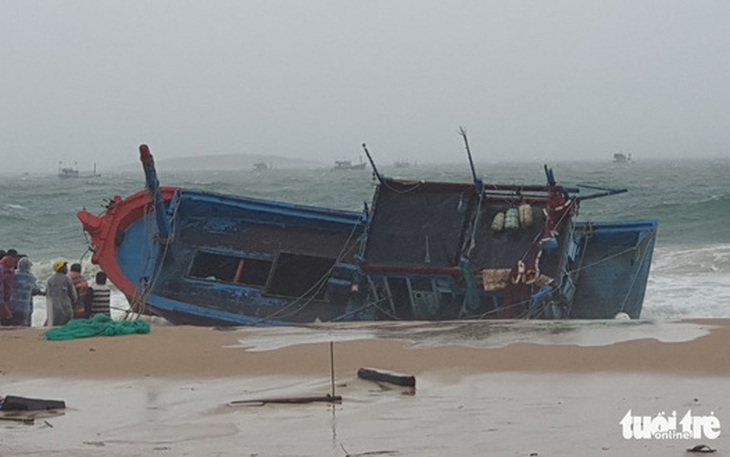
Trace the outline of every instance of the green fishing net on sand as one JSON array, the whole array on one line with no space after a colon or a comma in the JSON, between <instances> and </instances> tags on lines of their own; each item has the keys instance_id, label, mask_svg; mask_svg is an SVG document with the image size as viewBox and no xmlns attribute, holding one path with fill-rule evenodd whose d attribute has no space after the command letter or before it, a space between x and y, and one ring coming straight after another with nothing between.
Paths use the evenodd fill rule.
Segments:
<instances>
[{"instance_id":1,"label":"green fishing net on sand","mask_svg":"<svg viewBox=\"0 0 730 457\"><path fill-rule=\"evenodd\" d=\"M91 337L96 336L106 336L127 335L137 333L150 333L150 327L148 323L142 320L126 321L115 321L108 316L101 314L97 314L89 319L75 319L71 320L64 326L51 329L44 333L44 337L49 340L66 340Z\"/></svg>"}]
</instances>

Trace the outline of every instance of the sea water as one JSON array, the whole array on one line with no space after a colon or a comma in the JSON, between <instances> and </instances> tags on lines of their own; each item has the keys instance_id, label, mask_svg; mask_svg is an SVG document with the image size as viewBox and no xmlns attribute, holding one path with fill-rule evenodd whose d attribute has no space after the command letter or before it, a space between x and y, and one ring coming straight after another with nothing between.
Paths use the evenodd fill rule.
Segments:
<instances>
[{"instance_id":1,"label":"sea water","mask_svg":"<svg viewBox=\"0 0 730 457\"><path fill-rule=\"evenodd\" d=\"M730 317L730 159L698 159L694 160L647 160L618 165L610 162L572 162L551 164L559 183L568 186L583 184L628 189L627 193L582 202L579 220L600 222L633 219L657 219L659 223L656 245L642 316L649 319L676 319L702 317ZM82 209L101 214L108 199L116 195L126 196L145 188L141 165L139 171L106 171L98 178L61 179L54 175L25 174L0 176L0 249L15 248L33 261L33 271L42 286L50 275L52 261L62 257L70 263L80 262L90 283L98 268L90 262L89 242L75 214ZM162 185L248 196L316 206L359 211L372 200L374 186L371 171L334 171L327 167L279 169L256 171L252 169L216 171L168 171L158 165L158 176ZM513 184L541 184L546 181L541 163L478 163L476 169L486 182ZM383 175L418 180L470 181L472 176L467 164L421 164L402 169L384 166L380 171ZM112 305L119 309L128 307L122 295L115 291ZM42 297L36 297L36 309L46 310ZM34 325L42 324L43 316L36 312Z\"/></svg>"}]
</instances>

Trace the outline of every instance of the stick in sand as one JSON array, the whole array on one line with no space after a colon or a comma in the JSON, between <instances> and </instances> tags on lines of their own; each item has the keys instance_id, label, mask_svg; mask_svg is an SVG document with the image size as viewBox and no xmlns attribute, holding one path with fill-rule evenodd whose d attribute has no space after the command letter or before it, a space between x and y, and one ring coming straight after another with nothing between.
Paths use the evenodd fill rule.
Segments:
<instances>
[{"instance_id":1,"label":"stick in sand","mask_svg":"<svg viewBox=\"0 0 730 457\"><path fill-rule=\"evenodd\" d=\"M331 393L324 396L287 397L244 400L232 401L228 404L232 406L239 405L255 405L260 406L268 403L291 404L303 404L317 402L341 403L343 397L335 395L334 343L331 340L330 345L331 381Z\"/></svg>"}]
</instances>

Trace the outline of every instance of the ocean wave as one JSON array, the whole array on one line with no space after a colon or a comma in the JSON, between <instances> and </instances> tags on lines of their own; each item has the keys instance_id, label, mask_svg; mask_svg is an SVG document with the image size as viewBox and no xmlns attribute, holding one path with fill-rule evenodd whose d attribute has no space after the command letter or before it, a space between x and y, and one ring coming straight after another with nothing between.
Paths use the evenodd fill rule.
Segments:
<instances>
[{"instance_id":1,"label":"ocean wave","mask_svg":"<svg viewBox=\"0 0 730 457\"><path fill-rule=\"evenodd\" d=\"M680 280L659 276L653 276L649 282L643 307L642 318L671 320L676 319L705 318L730 318L730 283L726 276L716 275L712 277L703 277L692 280Z\"/></svg>"},{"instance_id":2,"label":"ocean wave","mask_svg":"<svg viewBox=\"0 0 730 457\"><path fill-rule=\"evenodd\" d=\"M730 318L730 245L722 244L695 248L673 249L657 249L652 264L643 310L642 317L668 319L707 318Z\"/></svg>"},{"instance_id":3,"label":"ocean wave","mask_svg":"<svg viewBox=\"0 0 730 457\"><path fill-rule=\"evenodd\" d=\"M695 276L710 273L730 273L730 245L713 245L695 248L677 249L670 250L661 248L656 249L652 270L652 275L662 275L671 276L676 275L687 276Z\"/></svg>"},{"instance_id":4,"label":"ocean wave","mask_svg":"<svg viewBox=\"0 0 730 457\"><path fill-rule=\"evenodd\" d=\"M14 204L8 203L3 205L6 207L12 210L28 210L28 208L18 204Z\"/></svg>"},{"instance_id":5,"label":"ocean wave","mask_svg":"<svg viewBox=\"0 0 730 457\"><path fill-rule=\"evenodd\" d=\"M3 236L5 231L11 227L15 224L19 225L29 220L23 215L18 214L4 211L0 210L0 219L2 222L3 227L0 227L0 239L7 239L7 236Z\"/></svg>"}]
</instances>

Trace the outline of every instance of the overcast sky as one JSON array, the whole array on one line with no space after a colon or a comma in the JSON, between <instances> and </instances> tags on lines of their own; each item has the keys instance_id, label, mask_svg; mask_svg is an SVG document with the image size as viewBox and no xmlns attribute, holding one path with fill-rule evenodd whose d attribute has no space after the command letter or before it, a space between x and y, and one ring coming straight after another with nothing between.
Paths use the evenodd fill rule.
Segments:
<instances>
[{"instance_id":1,"label":"overcast sky","mask_svg":"<svg viewBox=\"0 0 730 457\"><path fill-rule=\"evenodd\" d=\"M730 156L730 3L726 0L521 1L340 0L70 1L0 0L0 169L7 171L54 171L59 159L86 168L137 161L137 144L148 143L158 160L193 155L251 153L323 160L357 159L364 141L381 164L403 159L425 161L463 161L463 147L456 132L460 124L467 128L472 149L478 160L553 160L569 158L608 160L619 149L635 157Z\"/></svg>"}]
</instances>

